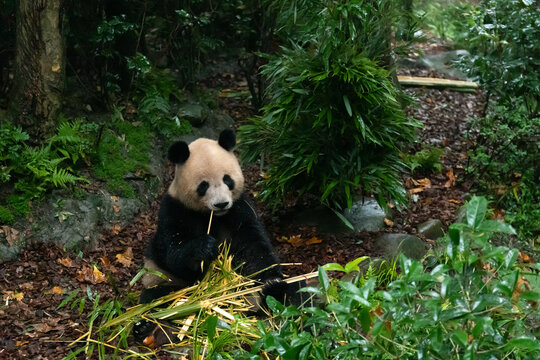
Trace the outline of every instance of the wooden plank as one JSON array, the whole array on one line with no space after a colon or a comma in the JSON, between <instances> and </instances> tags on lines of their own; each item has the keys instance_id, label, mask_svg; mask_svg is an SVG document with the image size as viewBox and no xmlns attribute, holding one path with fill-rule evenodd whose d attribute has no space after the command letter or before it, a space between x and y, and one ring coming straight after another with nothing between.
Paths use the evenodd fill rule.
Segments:
<instances>
[{"instance_id":1,"label":"wooden plank","mask_svg":"<svg viewBox=\"0 0 540 360\"><path fill-rule=\"evenodd\" d=\"M398 76L398 80L400 84L404 85L415 86L438 87L446 87L464 89L475 89L479 87L478 83L469 81L451 80L447 79L435 78L424 77L404 76Z\"/></svg>"}]
</instances>

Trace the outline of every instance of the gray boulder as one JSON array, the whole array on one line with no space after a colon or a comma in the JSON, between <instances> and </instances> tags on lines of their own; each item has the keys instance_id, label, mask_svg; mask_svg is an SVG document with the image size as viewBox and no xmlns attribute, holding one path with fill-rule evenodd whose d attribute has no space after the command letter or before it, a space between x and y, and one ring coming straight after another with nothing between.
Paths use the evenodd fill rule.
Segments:
<instances>
[{"instance_id":1,"label":"gray boulder","mask_svg":"<svg viewBox=\"0 0 540 360\"><path fill-rule=\"evenodd\" d=\"M192 104L188 103L186 104L182 104L177 112L177 116L181 119L188 120L192 126L196 127L200 127L207 120L209 112L208 108L200 104Z\"/></svg>"},{"instance_id":2,"label":"gray boulder","mask_svg":"<svg viewBox=\"0 0 540 360\"><path fill-rule=\"evenodd\" d=\"M380 252L385 259L392 259L398 257L400 253L401 253L410 258L417 260L421 260L427 253L425 242L417 237L407 234L384 234L377 238L374 243L376 250Z\"/></svg>"},{"instance_id":3,"label":"gray boulder","mask_svg":"<svg viewBox=\"0 0 540 360\"><path fill-rule=\"evenodd\" d=\"M355 202L354 202L350 209L346 209L343 214L346 219L352 224L355 230L359 232L364 230L369 231L378 231L384 228L384 221L386 214L376 200L372 198L364 198Z\"/></svg>"},{"instance_id":4,"label":"gray boulder","mask_svg":"<svg viewBox=\"0 0 540 360\"><path fill-rule=\"evenodd\" d=\"M437 219L430 219L417 226L417 230L419 234L423 234L427 239L435 240L439 238L444 236L444 230L443 225L441 221Z\"/></svg>"}]
</instances>

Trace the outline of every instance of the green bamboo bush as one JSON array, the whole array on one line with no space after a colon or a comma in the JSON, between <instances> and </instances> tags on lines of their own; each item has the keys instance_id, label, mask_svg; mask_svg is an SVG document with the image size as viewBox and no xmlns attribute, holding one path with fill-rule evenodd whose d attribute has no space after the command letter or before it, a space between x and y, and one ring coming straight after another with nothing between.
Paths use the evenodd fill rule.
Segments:
<instances>
[{"instance_id":1,"label":"green bamboo bush","mask_svg":"<svg viewBox=\"0 0 540 360\"><path fill-rule=\"evenodd\" d=\"M273 206L277 206L285 196L312 193L319 197L322 203L336 209L351 205L353 192L374 193L382 204L391 199L400 204L406 203L406 195L399 176L404 167L399 155L402 144L413 142L416 123L406 117L403 111L404 94L396 88L392 80L393 73L382 66L388 65L389 35L385 33L395 12L389 1L319 1L304 9L299 17L305 30L290 31L297 37L283 47L279 55L272 57L261 73L270 80L267 92L268 102L261 115L239 129L243 160L254 161L260 158L267 158L269 163L264 182L264 189L260 195ZM291 8L287 8L283 16L294 22Z\"/></svg>"}]
</instances>

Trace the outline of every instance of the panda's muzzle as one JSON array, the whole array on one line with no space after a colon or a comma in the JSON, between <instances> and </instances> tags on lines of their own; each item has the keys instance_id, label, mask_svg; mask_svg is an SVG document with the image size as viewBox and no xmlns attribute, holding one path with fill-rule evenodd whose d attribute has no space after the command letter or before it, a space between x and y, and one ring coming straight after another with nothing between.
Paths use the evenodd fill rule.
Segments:
<instances>
[{"instance_id":1,"label":"panda's muzzle","mask_svg":"<svg viewBox=\"0 0 540 360\"><path fill-rule=\"evenodd\" d=\"M216 215L222 215L226 213L231 206L231 203L227 201L225 202L221 202L212 204L212 207Z\"/></svg>"},{"instance_id":2,"label":"panda's muzzle","mask_svg":"<svg viewBox=\"0 0 540 360\"><path fill-rule=\"evenodd\" d=\"M218 210L223 210L227 208L229 204L228 200L227 202L222 202L213 204L214 207Z\"/></svg>"}]
</instances>

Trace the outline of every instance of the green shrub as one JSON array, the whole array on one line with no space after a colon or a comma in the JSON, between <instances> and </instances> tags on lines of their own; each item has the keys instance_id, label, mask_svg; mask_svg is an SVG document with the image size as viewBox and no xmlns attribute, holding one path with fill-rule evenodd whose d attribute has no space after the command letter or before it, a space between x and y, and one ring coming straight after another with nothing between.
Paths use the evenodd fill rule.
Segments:
<instances>
[{"instance_id":1,"label":"green shrub","mask_svg":"<svg viewBox=\"0 0 540 360\"><path fill-rule=\"evenodd\" d=\"M480 3L477 9L471 16L470 38L468 43L472 56L461 59L458 66L470 76L475 78L485 87L487 94L487 103L485 116L471 121L471 138L473 145L469 153L471 160L467 171L477 177L478 187L483 191L487 191L497 202L497 206L508 210L508 220L517 227L522 240L535 239L540 235L539 223L540 203L537 187L540 180L540 104L539 72L540 44L540 7L533 1L509 0L485 0Z\"/></svg>"},{"instance_id":2,"label":"green shrub","mask_svg":"<svg viewBox=\"0 0 540 360\"><path fill-rule=\"evenodd\" d=\"M407 199L399 176L404 167L399 155L401 144L413 141L416 123L405 117L402 107L403 94L395 88L389 72L379 65L384 61L389 46L388 39L374 30L386 26L388 18L381 13L383 8L391 14L393 8L388 1L365 2L361 1L342 2L316 2L318 7L309 7L299 11L310 11L309 21L304 18L305 32L297 35L296 41L271 60L262 72L270 81L268 89L269 104L264 107L262 116L254 118L251 123L241 127L239 131L243 160L253 161L266 156L270 162L261 196L274 206L279 205L284 197L293 194L313 193L324 203L336 209L351 205L353 192L375 193L382 204L391 199L403 205Z\"/></svg>"},{"instance_id":3,"label":"green shrub","mask_svg":"<svg viewBox=\"0 0 540 360\"><path fill-rule=\"evenodd\" d=\"M400 276L384 288L377 287L375 278L355 283L329 279L324 269L319 270L320 288L306 288L327 302L322 307L298 309L293 306L286 307L271 299L267 302L274 312L276 326L273 331L259 325L260 337L247 359L262 359L257 354L264 351L270 359L278 355L285 359L419 359L536 359L540 358L539 318L536 307L540 297L540 289L532 282L537 280L534 269L540 269L540 264L529 266L517 263L518 250L492 246L489 241L492 234L499 232L513 234L513 229L507 224L485 219L487 204L485 198L474 197L466 206L465 222L451 225L448 234L436 251L439 262L434 268L425 268L420 262L401 256L399 260Z\"/></svg>"},{"instance_id":4,"label":"green shrub","mask_svg":"<svg viewBox=\"0 0 540 360\"><path fill-rule=\"evenodd\" d=\"M473 15L473 24L470 29L471 36L468 42L472 57L464 57L458 66L471 77L476 78L486 89L489 95L495 95L500 105L510 105L515 109L523 107L525 112L533 117L538 115L540 103L540 89L537 85L540 81L539 65L540 51L540 25L537 20L540 16L540 7L531 0L526 1L518 0L485 0Z\"/></svg>"},{"instance_id":5,"label":"green shrub","mask_svg":"<svg viewBox=\"0 0 540 360\"><path fill-rule=\"evenodd\" d=\"M490 194L495 201L498 208L506 210L509 222L516 227L522 240L533 240L540 235L540 191L538 185L540 178L540 166L538 162L540 154L540 117L530 118L522 111L514 110L507 106L496 106L487 117L471 119L471 127L476 130L469 136L475 140L472 147L469 151L470 161L467 172L478 178L476 184L477 188L486 193Z\"/></svg>"}]
</instances>

